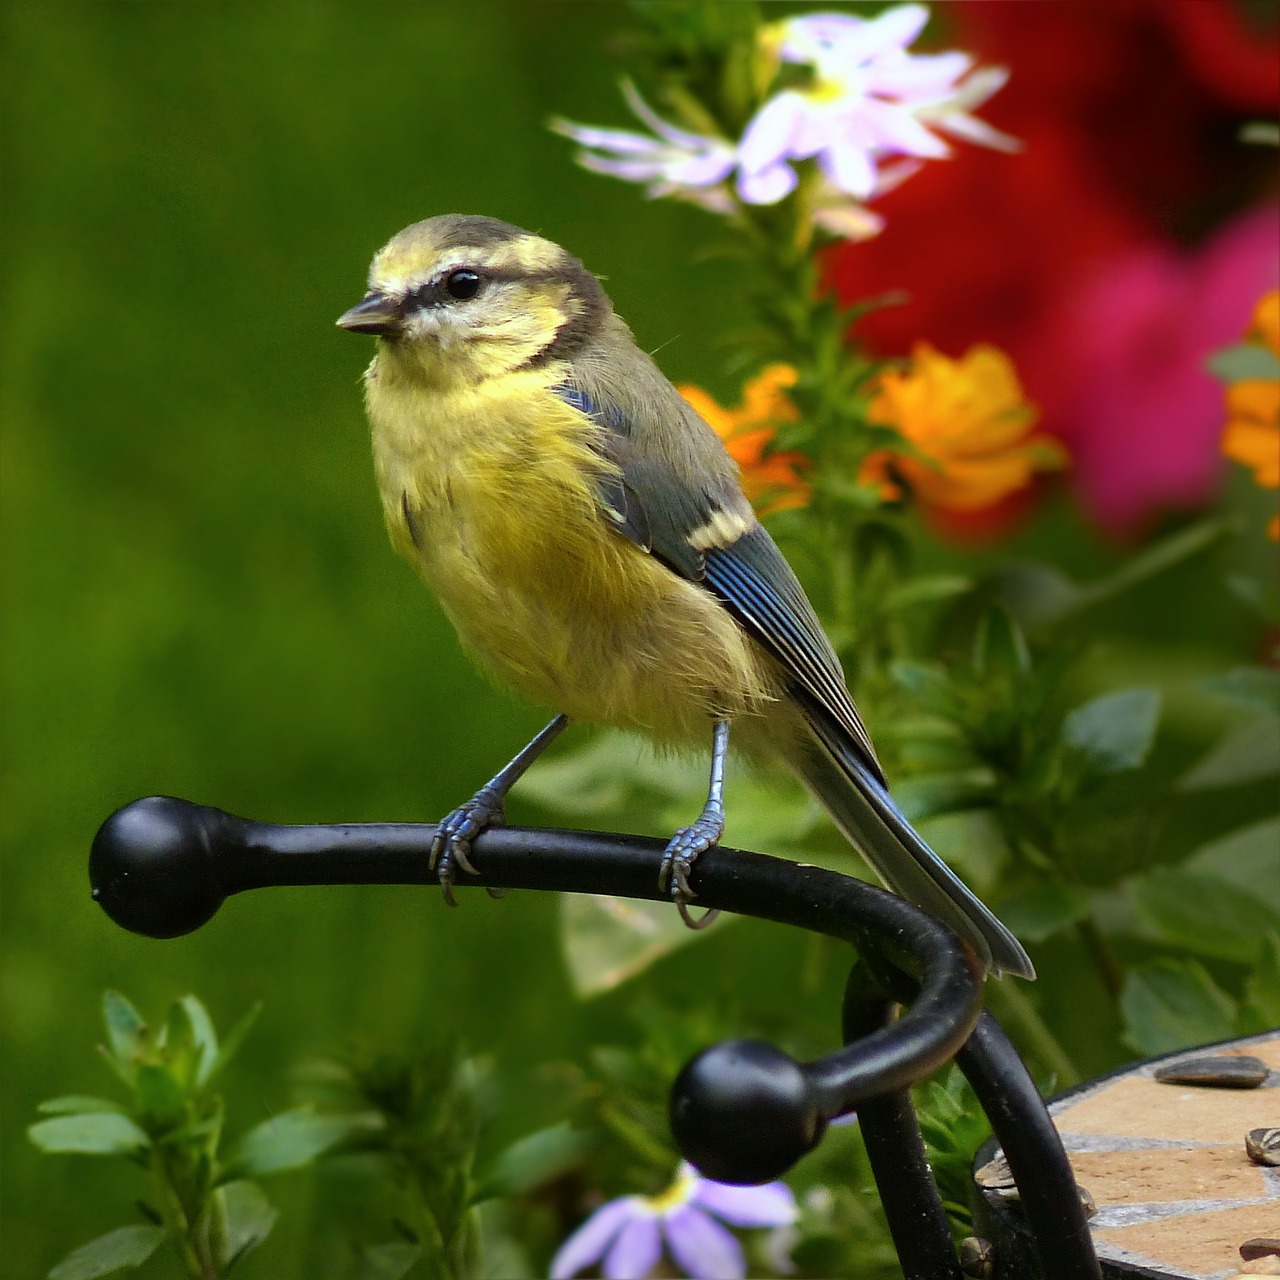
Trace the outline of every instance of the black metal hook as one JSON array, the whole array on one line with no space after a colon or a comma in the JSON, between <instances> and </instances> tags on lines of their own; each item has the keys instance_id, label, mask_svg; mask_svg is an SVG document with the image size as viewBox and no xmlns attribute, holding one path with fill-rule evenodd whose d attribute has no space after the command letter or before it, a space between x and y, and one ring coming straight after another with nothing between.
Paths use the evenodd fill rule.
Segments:
<instances>
[{"instance_id":1,"label":"black metal hook","mask_svg":"<svg viewBox=\"0 0 1280 1280\"><path fill-rule=\"evenodd\" d=\"M816 931L851 942L874 963L883 994L907 1006L895 1022L870 1025L846 1003L846 1047L807 1064L762 1041L732 1041L708 1049L689 1062L673 1085L670 1122L681 1153L705 1175L724 1182L759 1183L778 1177L816 1145L830 1120L855 1110L878 1133L877 1115L902 1129L905 1090L958 1056L966 1072L981 1074L990 1051L965 1053L981 1017L981 971L962 941L919 909L883 889L837 873L748 852L714 848L698 860L693 881L701 904ZM121 808L103 824L93 842L89 869L94 898L120 926L153 937L175 937L201 927L236 892L271 886L333 884L426 884L435 879L427 866L434 825L385 823L289 826L261 823L171 797L149 797ZM479 885L607 894L655 901L663 840L572 831L495 827L474 843ZM1012 1049L999 1071L1026 1077L1012 1088L1018 1104L1006 1114L977 1089L1006 1149L1017 1184L1050 1171L1047 1192L1024 1197L1029 1212L1046 1202L1054 1205L1054 1249L1041 1253L1045 1280L1086 1280L1099 1274L1066 1159L1053 1131L1047 1156L1042 1128L1035 1144L1009 1143L1019 1107L1045 1107ZM935 1233L907 1276L924 1280L955 1275L955 1251ZM875 1168L882 1190L899 1175L882 1159ZM1075 1210L1075 1242L1063 1243L1062 1225ZM1063 1179L1071 1190L1064 1208L1055 1204ZM916 1160L900 1176L916 1179L923 1161ZM889 1111L868 1102L897 1097ZM891 1217L898 1195L884 1194ZM1035 1171L1023 1148L1034 1146Z\"/></svg>"}]
</instances>

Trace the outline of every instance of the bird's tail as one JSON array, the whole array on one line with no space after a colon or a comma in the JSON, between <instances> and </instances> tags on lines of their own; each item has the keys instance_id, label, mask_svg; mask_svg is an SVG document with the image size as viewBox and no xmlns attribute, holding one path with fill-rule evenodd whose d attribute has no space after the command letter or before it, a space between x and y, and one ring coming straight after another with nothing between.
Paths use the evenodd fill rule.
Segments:
<instances>
[{"instance_id":1,"label":"bird's tail","mask_svg":"<svg viewBox=\"0 0 1280 1280\"><path fill-rule=\"evenodd\" d=\"M919 836L842 730L821 715L808 715L811 735L791 763L848 839L858 848L889 887L944 922L970 942L994 973L1008 973L1034 980L1034 966L1016 938Z\"/></svg>"}]
</instances>

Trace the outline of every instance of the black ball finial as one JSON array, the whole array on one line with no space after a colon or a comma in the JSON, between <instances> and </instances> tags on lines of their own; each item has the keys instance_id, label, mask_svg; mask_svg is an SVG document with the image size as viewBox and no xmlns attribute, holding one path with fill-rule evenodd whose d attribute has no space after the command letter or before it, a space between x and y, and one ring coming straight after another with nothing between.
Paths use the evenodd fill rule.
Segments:
<instances>
[{"instance_id":1,"label":"black ball finial","mask_svg":"<svg viewBox=\"0 0 1280 1280\"><path fill-rule=\"evenodd\" d=\"M215 810L170 797L154 796L133 802L116 811L99 828L91 848L89 868L93 897L116 923L133 932L158 939L188 934L208 921L218 910L226 895L215 874L210 848L211 823L226 816Z\"/></svg>"},{"instance_id":2,"label":"black ball finial","mask_svg":"<svg viewBox=\"0 0 1280 1280\"><path fill-rule=\"evenodd\" d=\"M800 1064L770 1043L745 1041L729 1041L704 1051L687 1064L673 1086L670 1109L671 1129L684 1156L706 1177L728 1183L761 1184L778 1178L816 1145L826 1127L813 1089Z\"/></svg>"}]
</instances>

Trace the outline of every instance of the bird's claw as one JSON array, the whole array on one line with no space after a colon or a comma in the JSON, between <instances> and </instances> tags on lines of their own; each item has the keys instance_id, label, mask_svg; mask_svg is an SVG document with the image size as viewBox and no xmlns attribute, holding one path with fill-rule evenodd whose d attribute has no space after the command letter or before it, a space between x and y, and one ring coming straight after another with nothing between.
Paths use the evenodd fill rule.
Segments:
<instances>
[{"instance_id":1,"label":"bird's claw","mask_svg":"<svg viewBox=\"0 0 1280 1280\"><path fill-rule=\"evenodd\" d=\"M438 825L429 853L429 867L437 873L446 902L451 906L456 906L453 888L457 868L476 878L480 874L470 859L472 841L487 828L502 824L505 820L505 809L502 797L483 789L470 800L446 816Z\"/></svg>"},{"instance_id":2,"label":"bird's claw","mask_svg":"<svg viewBox=\"0 0 1280 1280\"><path fill-rule=\"evenodd\" d=\"M703 814L692 824L677 831L664 852L659 874L659 887L662 892L670 892L685 923L691 928L704 928L719 913L715 910L708 911L700 920L693 920L687 906L697 898L689 883L689 875L698 856L718 843L724 831L723 813L717 810L704 810Z\"/></svg>"}]
</instances>

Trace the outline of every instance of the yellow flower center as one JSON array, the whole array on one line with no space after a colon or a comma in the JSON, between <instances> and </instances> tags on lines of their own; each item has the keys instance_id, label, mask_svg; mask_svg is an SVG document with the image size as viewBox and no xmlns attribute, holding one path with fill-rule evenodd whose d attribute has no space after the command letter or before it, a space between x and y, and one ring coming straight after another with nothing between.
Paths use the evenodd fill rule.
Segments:
<instances>
[{"instance_id":1,"label":"yellow flower center","mask_svg":"<svg viewBox=\"0 0 1280 1280\"><path fill-rule=\"evenodd\" d=\"M672 1185L665 1191L655 1196L642 1198L645 1205L658 1216L662 1216L688 1202L698 1181L698 1176L692 1168L683 1166Z\"/></svg>"}]
</instances>

